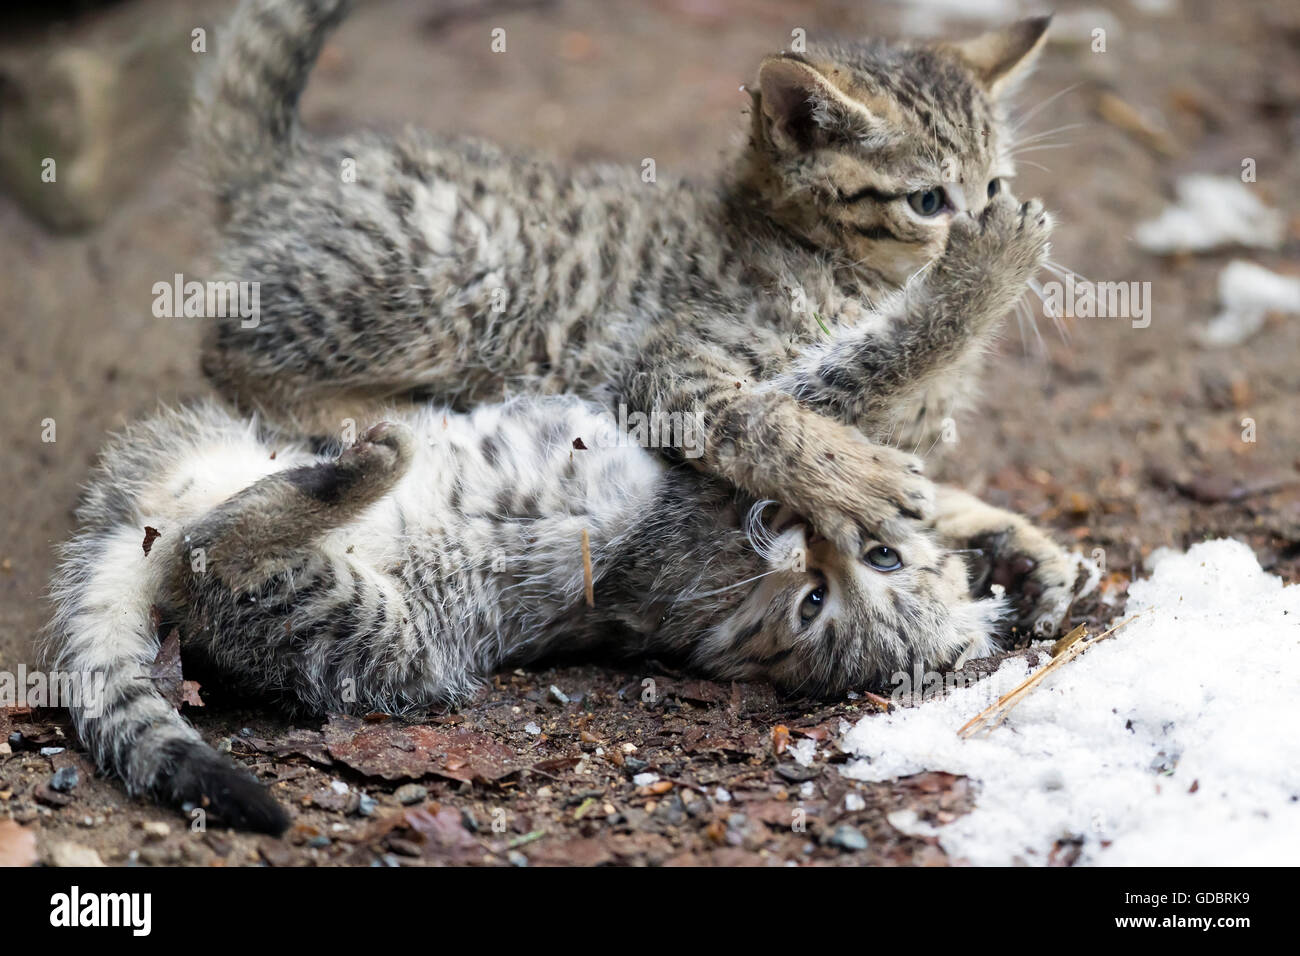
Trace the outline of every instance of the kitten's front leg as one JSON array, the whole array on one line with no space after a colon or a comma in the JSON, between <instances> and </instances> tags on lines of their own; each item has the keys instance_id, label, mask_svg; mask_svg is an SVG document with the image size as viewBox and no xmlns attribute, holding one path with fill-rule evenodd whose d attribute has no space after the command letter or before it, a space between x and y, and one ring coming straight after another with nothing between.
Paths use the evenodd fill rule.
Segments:
<instances>
[{"instance_id":1,"label":"kitten's front leg","mask_svg":"<svg viewBox=\"0 0 1300 956\"><path fill-rule=\"evenodd\" d=\"M990 505L964 491L946 486L936 486L936 513L931 523L945 546L953 550L971 549L967 564L972 569L971 592L973 597L983 597L995 584L1003 587L1016 612L1016 624L1024 629L1032 628L1038 637L1049 636L1057 630L1073 599L1078 567L1070 555L1044 532L1022 516Z\"/></svg>"},{"instance_id":2,"label":"kitten's front leg","mask_svg":"<svg viewBox=\"0 0 1300 956\"><path fill-rule=\"evenodd\" d=\"M869 441L856 429L804 408L793 397L767 384L753 386L743 381L748 374L715 347L674 338L644 349L655 361L634 376L621 395L631 408L699 416L702 440L693 464L758 497L775 500L795 510L845 553L854 554L870 539L898 548L910 540L933 507L933 486L921 473L921 459Z\"/></svg>"},{"instance_id":3,"label":"kitten's front leg","mask_svg":"<svg viewBox=\"0 0 1300 956\"><path fill-rule=\"evenodd\" d=\"M832 341L811 346L792 369L778 378L778 385L812 407L860 428L865 434L878 434L893 421L895 411L943 375L965 371L963 365L989 344L1000 323L1048 254L1051 220L1037 199L1020 204L1002 193L984 208L978 219L965 214L953 218L945 252L903 291L880 306L881 319L841 332Z\"/></svg>"}]
</instances>

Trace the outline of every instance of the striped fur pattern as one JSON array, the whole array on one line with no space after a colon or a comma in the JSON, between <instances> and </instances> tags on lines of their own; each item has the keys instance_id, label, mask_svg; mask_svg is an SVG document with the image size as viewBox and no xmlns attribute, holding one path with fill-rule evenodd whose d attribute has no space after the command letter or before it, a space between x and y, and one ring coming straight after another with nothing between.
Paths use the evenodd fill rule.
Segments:
<instances>
[{"instance_id":1,"label":"striped fur pattern","mask_svg":"<svg viewBox=\"0 0 1300 956\"><path fill-rule=\"evenodd\" d=\"M948 667L959 654L985 652L1006 602L971 592L974 569L954 550L968 543L959 503L918 532L897 570L885 571L838 551L799 516L635 445L597 440L617 433L608 411L573 396L557 396L481 406L469 415L427 407L394 411L345 449L313 450L308 443L211 403L163 413L133 426L110 443L95 470L54 585L50 659L57 668L105 674L107 696L98 714L72 711L79 733L100 766L123 777L130 789L183 807L202 806L219 821L258 830L281 831L289 818L260 785L219 758L159 693L148 676L163 634L178 627L187 664L202 660L228 683L301 712L414 713L460 701L500 666L600 645L617 653L665 655L718 679L771 680L789 692L817 695L877 685L896 671ZM596 604L585 603L582 532L588 533ZM146 555L141 544L146 525L160 532Z\"/></svg>"},{"instance_id":2,"label":"striped fur pattern","mask_svg":"<svg viewBox=\"0 0 1300 956\"><path fill-rule=\"evenodd\" d=\"M978 360L1047 251L1051 221L1038 202L1018 203L1007 189L1012 167L1002 98L1040 49L1048 20L1028 20L965 43L925 45L863 41L767 58L757 72L748 142L727 172L712 182L688 182L661 170L654 183L643 181L640 167L559 168L542 158L411 130L390 138L361 134L321 142L298 129L293 111L324 33L344 16L345 0L244 0L224 38L199 102L196 136L225 213L220 279L261 282L260 324L213 320L203 359L204 371L221 392L245 408L326 433L377 404L415 395L463 409L513 393L577 392L613 406L701 415L706 425L704 452L693 464L756 497L787 502L847 554L878 538L904 548L936 503L918 459L888 446L930 446L942 421L968 400Z\"/></svg>"}]
</instances>

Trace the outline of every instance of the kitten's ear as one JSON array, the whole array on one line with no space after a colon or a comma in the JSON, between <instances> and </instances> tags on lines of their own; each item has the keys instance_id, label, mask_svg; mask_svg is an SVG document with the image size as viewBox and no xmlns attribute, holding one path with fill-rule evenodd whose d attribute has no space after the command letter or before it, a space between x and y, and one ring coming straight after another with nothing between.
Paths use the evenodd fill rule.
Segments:
<instances>
[{"instance_id":1,"label":"kitten's ear","mask_svg":"<svg viewBox=\"0 0 1300 956\"><path fill-rule=\"evenodd\" d=\"M851 99L832 84L815 67L796 58L785 56L770 56L763 61L758 71L758 82L760 106L769 128L769 136L776 145L798 151L805 151L825 145L836 138L869 136L881 126L880 121L863 105Z\"/></svg>"},{"instance_id":2,"label":"kitten's ear","mask_svg":"<svg viewBox=\"0 0 1300 956\"><path fill-rule=\"evenodd\" d=\"M1045 43L1046 36L1052 17L1048 16L1020 20L1004 29L983 34L969 40L945 45L965 60L994 99L1005 95L1032 70L1033 65Z\"/></svg>"}]
</instances>

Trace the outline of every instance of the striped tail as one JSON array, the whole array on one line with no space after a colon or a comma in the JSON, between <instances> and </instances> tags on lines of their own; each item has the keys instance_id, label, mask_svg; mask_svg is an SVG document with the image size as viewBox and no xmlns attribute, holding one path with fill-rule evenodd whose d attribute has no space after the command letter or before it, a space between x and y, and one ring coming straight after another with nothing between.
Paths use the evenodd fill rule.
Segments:
<instances>
[{"instance_id":1,"label":"striped tail","mask_svg":"<svg viewBox=\"0 0 1300 956\"><path fill-rule=\"evenodd\" d=\"M175 545L159 539L148 557L142 552L139 527L120 524L83 530L66 545L51 589L56 612L48 633L46 660L62 673L92 675L91 687L103 686L102 694L81 694L80 705L68 707L80 737L101 770L120 776L132 794L144 794L188 812L201 807L209 822L265 833L281 834L289 824L287 813L258 781L217 754L159 692L150 676L160 645L153 616L154 604L177 560Z\"/></svg>"},{"instance_id":2,"label":"striped tail","mask_svg":"<svg viewBox=\"0 0 1300 956\"><path fill-rule=\"evenodd\" d=\"M222 202L228 202L241 191L270 177L294 145L297 127L298 102L325 39L347 13L352 0L243 0L225 31L216 38L218 49L212 70L202 72L197 85L193 123L198 156Z\"/></svg>"}]
</instances>

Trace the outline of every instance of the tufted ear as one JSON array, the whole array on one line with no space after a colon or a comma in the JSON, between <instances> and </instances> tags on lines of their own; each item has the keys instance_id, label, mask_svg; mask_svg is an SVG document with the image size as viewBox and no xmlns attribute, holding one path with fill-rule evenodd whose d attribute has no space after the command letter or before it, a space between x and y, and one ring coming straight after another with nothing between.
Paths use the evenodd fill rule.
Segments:
<instances>
[{"instance_id":1,"label":"tufted ear","mask_svg":"<svg viewBox=\"0 0 1300 956\"><path fill-rule=\"evenodd\" d=\"M1030 72L1043 46L1052 17L1048 16L1019 20L1004 29L983 34L969 40L947 44L946 48L954 51L967 63L993 98L1005 95Z\"/></svg>"},{"instance_id":2,"label":"tufted ear","mask_svg":"<svg viewBox=\"0 0 1300 956\"><path fill-rule=\"evenodd\" d=\"M848 97L831 83L813 66L797 58L786 56L769 56L760 65L758 76L761 109L769 130L769 137L776 146L796 151L805 151L823 146L837 138L866 136L881 128L883 122L864 105Z\"/></svg>"}]
</instances>

